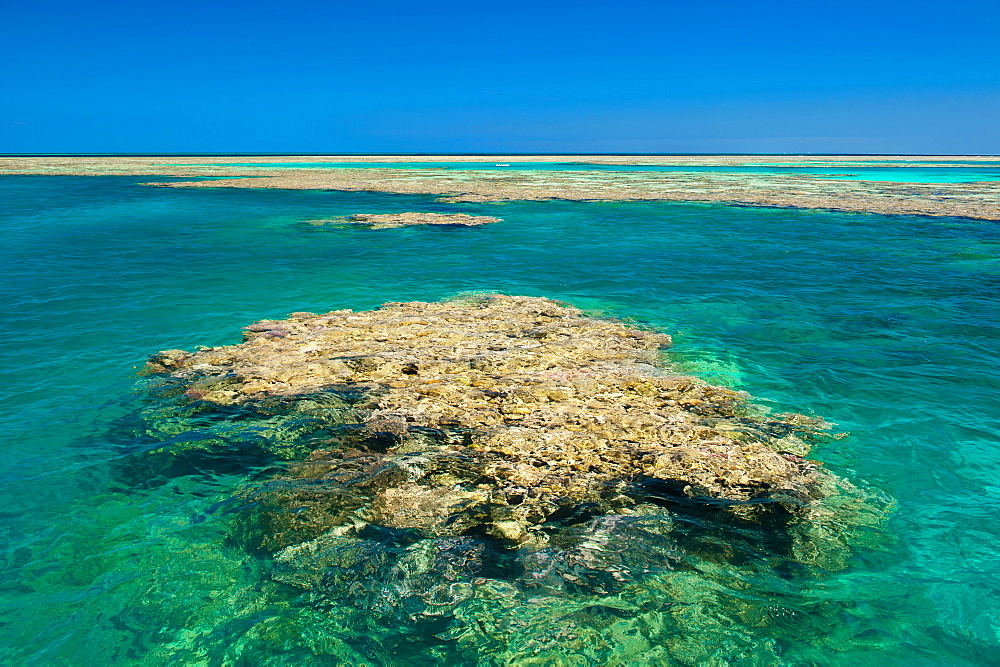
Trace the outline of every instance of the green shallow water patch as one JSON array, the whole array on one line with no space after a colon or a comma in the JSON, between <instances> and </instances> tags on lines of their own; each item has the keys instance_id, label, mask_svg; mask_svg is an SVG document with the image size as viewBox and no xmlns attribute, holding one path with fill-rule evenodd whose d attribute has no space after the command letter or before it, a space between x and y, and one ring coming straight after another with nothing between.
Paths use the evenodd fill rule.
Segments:
<instances>
[{"instance_id":1,"label":"green shallow water patch","mask_svg":"<svg viewBox=\"0 0 1000 667\"><path fill-rule=\"evenodd\" d=\"M660 203L573 203L440 204L429 197L363 193L153 189L119 177L5 177L0 180L3 243L6 395L0 399L6 465L2 475L0 615L2 655L8 662L232 662L265 655L270 662L446 663L497 660L563 648L597 661L623 659L698 664L712 657L736 664L886 662L893 664L990 664L1000 652L1000 582L993 563L1000 548L996 477L1000 466L1000 325L997 224L983 221ZM670 567L641 576L624 591L520 598L500 583L483 587L443 624L414 624L392 612L374 616L356 611L372 590L323 598L281 580L280 564L233 538L248 512L238 501L242 489L266 483L284 464L256 447L286 425L238 415L194 423L185 415L173 433L149 435L144 416L161 405L136 386L135 368L155 350L235 343L246 323L299 310L367 309L389 300L438 300L466 290L547 296L667 331L675 338L670 357L679 368L751 393L767 408L819 414L851 433L812 452L832 470L898 502L887 529L859 542L842 570L810 573L773 549L754 547L753 535L696 515L673 516L663 541L628 532L617 538L637 551L665 550ZM358 213L455 212L502 217L504 222L473 228L340 229L311 227L303 221ZM168 453L186 439L215 443L212 454L185 458ZM420 557L422 545L377 550L378 562Z\"/></svg>"}]
</instances>

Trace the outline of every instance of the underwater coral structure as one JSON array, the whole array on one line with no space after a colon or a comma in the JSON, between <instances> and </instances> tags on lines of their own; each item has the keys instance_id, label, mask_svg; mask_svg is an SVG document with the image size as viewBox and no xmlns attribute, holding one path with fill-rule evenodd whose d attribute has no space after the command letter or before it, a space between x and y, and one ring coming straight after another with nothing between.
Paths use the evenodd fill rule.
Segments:
<instances>
[{"instance_id":1,"label":"underwater coral structure","mask_svg":"<svg viewBox=\"0 0 1000 667\"><path fill-rule=\"evenodd\" d=\"M367 226L372 229L387 229L414 226L432 225L443 226L457 226L468 227L500 222L500 218L485 216L476 216L459 213L430 213L406 212L395 214L355 214L342 217L307 221L310 225L318 226L355 224Z\"/></svg>"}]
</instances>

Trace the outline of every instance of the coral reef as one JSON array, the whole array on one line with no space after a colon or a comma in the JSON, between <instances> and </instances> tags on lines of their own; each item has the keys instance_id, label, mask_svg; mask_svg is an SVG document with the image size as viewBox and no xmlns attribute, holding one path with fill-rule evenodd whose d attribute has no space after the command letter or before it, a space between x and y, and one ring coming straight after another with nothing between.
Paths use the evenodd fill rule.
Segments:
<instances>
[{"instance_id":1,"label":"coral reef","mask_svg":"<svg viewBox=\"0 0 1000 667\"><path fill-rule=\"evenodd\" d=\"M475 528L511 544L545 543L540 527L552 517L586 508L590 514L620 511L635 504L636 493L678 500L721 503L734 513L750 517L768 505L807 506L821 484L818 465L803 458L809 448L802 435L818 430L807 418L755 418L749 404L735 392L669 373L659 366L659 350L670 342L666 335L584 315L577 310L543 298L494 296L444 303L391 303L371 312L295 313L285 321L263 321L248 327L244 344L190 352L166 351L152 357L147 368L184 383L186 396L217 406L253 406L282 401L315 407L319 396L350 403L355 422L342 421L324 445L288 467L287 480L309 480L307 489L294 486L290 496L319 495L327 500L321 511L299 513L292 523L307 524L316 535L340 525L362 522L439 537L462 535ZM265 540L273 548L283 544L278 531ZM295 541L302 532L288 527Z\"/></svg>"},{"instance_id":2,"label":"coral reef","mask_svg":"<svg viewBox=\"0 0 1000 667\"><path fill-rule=\"evenodd\" d=\"M1000 220L1000 182L937 183L902 183L827 179L808 174L783 173L574 171L573 163L616 165L736 166L771 164L843 168L849 173L858 160L849 156L582 156L441 156L447 162L563 162L567 169L549 170L512 169L503 171L423 168L408 168L413 157L387 156L337 156L337 162L385 163L383 168L321 168L330 157L254 157L256 166L216 164L218 158L171 157L167 158L117 157L16 157L0 158L0 174L155 175L213 179L201 181L151 183L166 187L304 189L434 194L449 202L492 202L554 199L616 201L642 200L719 202L743 205L812 208L892 214L965 217ZM965 155L959 163L933 156L885 156L879 160L866 160L864 166L917 167L988 165L995 158ZM317 168L301 169L283 167L282 162L317 163Z\"/></svg>"},{"instance_id":3,"label":"coral reef","mask_svg":"<svg viewBox=\"0 0 1000 667\"><path fill-rule=\"evenodd\" d=\"M447 214L435 213L406 212L395 214L356 214L344 217L318 220L310 220L306 223L316 226L347 224L364 224L373 229L386 229L422 225L475 226L492 223L501 222L500 218L485 216L473 216L468 214L456 213Z\"/></svg>"},{"instance_id":4,"label":"coral reef","mask_svg":"<svg viewBox=\"0 0 1000 667\"><path fill-rule=\"evenodd\" d=\"M244 488L230 534L242 546L274 556L275 580L306 592L310 610L301 612L314 653L353 656L350 645L403 646L415 632L442 642L420 649L440 663L516 664L635 664L704 664L723 655L743 654L761 662L779 660L778 640L797 640L799 619L782 581L793 572L807 578L846 567L856 548L885 548L881 526L892 504L805 459L812 440L826 436L827 423L801 415L770 415L736 392L670 372L661 358L668 336L584 313L549 299L491 295L434 303L389 303L367 312L294 313L286 320L265 320L246 327L244 343L189 352L171 349L151 356L146 369L166 402L144 413L149 433L178 455L244 441L286 460L279 473ZM759 600L729 594L750 580L775 586ZM840 615L840 602L808 619ZM198 425L198 437L183 434L184 423ZM371 664L392 663L388 654ZM836 636L828 627L818 637Z\"/></svg>"}]
</instances>

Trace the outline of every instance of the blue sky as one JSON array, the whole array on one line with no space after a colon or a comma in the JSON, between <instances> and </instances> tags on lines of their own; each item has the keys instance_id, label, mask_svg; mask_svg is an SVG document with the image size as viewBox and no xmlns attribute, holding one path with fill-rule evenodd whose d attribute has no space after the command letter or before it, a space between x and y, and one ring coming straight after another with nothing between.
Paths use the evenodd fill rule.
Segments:
<instances>
[{"instance_id":1,"label":"blue sky","mask_svg":"<svg viewBox=\"0 0 1000 667\"><path fill-rule=\"evenodd\" d=\"M187 0L161 4L110 1L6 0L0 23L0 152L721 152L1000 153L1000 0L786 2L605 1L409 2L382 1L194 2Z\"/></svg>"}]
</instances>

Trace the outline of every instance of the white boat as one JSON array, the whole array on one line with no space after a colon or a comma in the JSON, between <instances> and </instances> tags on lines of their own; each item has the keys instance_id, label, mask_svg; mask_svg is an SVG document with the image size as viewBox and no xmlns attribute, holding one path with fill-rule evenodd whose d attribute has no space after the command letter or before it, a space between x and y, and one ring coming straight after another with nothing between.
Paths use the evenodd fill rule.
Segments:
<instances>
[{"instance_id":1,"label":"white boat","mask_svg":"<svg viewBox=\"0 0 1000 667\"><path fill-rule=\"evenodd\" d=\"M511 165L508 163L496 163L495 166L500 167L508 167Z\"/></svg>"}]
</instances>

